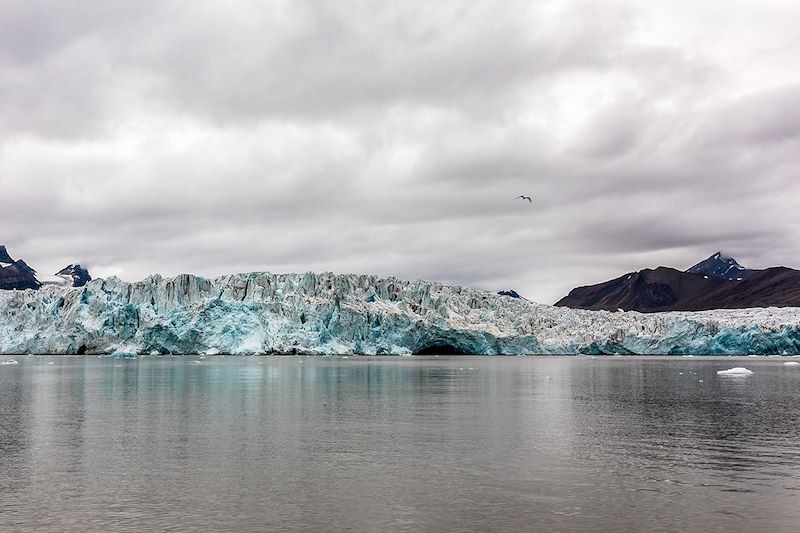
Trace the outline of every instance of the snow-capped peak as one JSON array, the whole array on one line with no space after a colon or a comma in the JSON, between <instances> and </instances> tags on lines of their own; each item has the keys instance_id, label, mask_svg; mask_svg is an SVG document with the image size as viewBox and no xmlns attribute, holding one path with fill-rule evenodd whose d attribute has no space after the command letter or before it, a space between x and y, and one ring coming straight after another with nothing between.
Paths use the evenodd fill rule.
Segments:
<instances>
[{"instance_id":1,"label":"snow-capped peak","mask_svg":"<svg viewBox=\"0 0 800 533\"><path fill-rule=\"evenodd\" d=\"M693 266L686 271L688 273L699 274L713 278L734 280L749 275L752 271L747 270L732 257L721 252L717 252L708 258Z\"/></svg>"}]
</instances>

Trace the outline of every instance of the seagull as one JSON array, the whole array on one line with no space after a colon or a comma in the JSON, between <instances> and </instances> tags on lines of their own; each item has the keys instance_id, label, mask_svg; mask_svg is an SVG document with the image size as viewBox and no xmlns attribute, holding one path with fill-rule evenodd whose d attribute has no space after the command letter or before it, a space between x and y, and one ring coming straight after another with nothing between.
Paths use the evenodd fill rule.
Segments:
<instances>
[{"instance_id":1,"label":"seagull","mask_svg":"<svg viewBox=\"0 0 800 533\"><path fill-rule=\"evenodd\" d=\"M532 198L529 196L520 195L515 199L524 199L528 201L530 203L532 203Z\"/></svg>"}]
</instances>

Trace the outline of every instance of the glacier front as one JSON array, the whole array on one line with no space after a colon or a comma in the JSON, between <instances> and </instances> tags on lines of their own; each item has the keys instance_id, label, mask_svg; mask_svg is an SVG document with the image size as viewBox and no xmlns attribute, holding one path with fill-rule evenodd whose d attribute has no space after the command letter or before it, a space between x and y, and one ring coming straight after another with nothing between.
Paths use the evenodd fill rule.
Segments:
<instances>
[{"instance_id":1,"label":"glacier front","mask_svg":"<svg viewBox=\"0 0 800 533\"><path fill-rule=\"evenodd\" d=\"M131 284L116 278L97 279L80 288L47 286L39 290L0 291L0 354L185 354L208 353L241 354L407 354L438 352L473 354L800 354L800 308L780 308L658 313L587 311L550 306L468 288L416 280L412 281L366 275L249 273L209 279L186 274L169 279L156 275Z\"/></svg>"}]
</instances>

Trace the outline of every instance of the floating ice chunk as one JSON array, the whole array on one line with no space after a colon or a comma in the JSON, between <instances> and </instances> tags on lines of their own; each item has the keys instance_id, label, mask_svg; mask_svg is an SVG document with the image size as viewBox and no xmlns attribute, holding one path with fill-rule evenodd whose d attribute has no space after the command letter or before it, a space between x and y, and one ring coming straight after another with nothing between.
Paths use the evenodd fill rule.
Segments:
<instances>
[{"instance_id":1,"label":"floating ice chunk","mask_svg":"<svg viewBox=\"0 0 800 533\"><path fill-rule=\"evenodd\" d=\"M18 361L16 360L7 360L3 361L0 361L0 365L18 365Z\"/></svg>"},{"instance_id":2,"label":"floating ice chunk","mask_svg":"<svg viewBox=\"0 0 800 533\"><path fill-rule=\"evenodd\" d=\"M794 361L787 361L789 362L784 362L784 366L800 366L800 362Z\"/></svg>"},{"instance_id":3,"label":"floating ice chunk","mask_svg":"<svg viewBox=\"0 0 800 533\"><path fill-rule=\"evenodd\" d=\"M752 371L743 367L735 367L730 369L717 371L717 375L750 375L754 373Z\"/></svg>"},{"instance_id":4,"label":"floating ice chunk","mask_svg":"<svg viewBox=\"0 0 800 533\"><path fill-rule=\"evenodd\" d=\"M48 365L52 365L56 364L52 361L48 362Z\"/></svg>"}]
</instances>

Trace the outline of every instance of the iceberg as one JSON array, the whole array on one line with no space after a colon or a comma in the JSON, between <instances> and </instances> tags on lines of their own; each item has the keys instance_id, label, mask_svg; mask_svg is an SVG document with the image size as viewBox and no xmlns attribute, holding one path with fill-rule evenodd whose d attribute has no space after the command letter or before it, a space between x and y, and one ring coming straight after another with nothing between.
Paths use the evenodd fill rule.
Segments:
<instances>
[{"instance_id":1,"label":"iceberg","mask_svg":"<svg viewBox=\"0 0 800 533\"><path fill-rule=\"evenodd\" d=\"M800 366L800 362L794 361L784 362L784 366Z\"/></svg>"},{"instance_id":2,"label":"iceberg","mask_svg":"<svg viewBox=\"0 0 800 533\"><path fill-rule=\"evenodd\" d=\"M627 355L634 354L692 355L697 354L800 354L800 308L779 308L657 313L590 311L556 307L469 288L419 280L412 281L366 275L248 273L210 279L186 274L169 279L156 275L131 284L114 277L94 280L81 287L45 286L38 290L0 291L0 354L114 354L128 356L154 354L213 354L406 355L432 353L504 355L547 354Z\"/></svg>"},{"instance_id":3,"label":"iceberg","mask_svg":"<svg viewBox=\"0 0 800 533\"><path fill-rule=\"evenodd\" d=\"M754 373L750 370L743 367L735 367L730 369L717 371L717 375L732 375L737 376L750 375Z\"/></svg>"}]
</instances>

